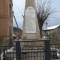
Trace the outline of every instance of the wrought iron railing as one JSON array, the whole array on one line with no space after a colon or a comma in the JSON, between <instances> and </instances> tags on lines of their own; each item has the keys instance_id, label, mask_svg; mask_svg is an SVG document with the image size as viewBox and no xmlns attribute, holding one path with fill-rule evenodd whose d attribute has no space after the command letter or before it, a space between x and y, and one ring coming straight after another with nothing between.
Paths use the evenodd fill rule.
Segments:
<instances>
[{"instance_id":1,"label":"wrought iron railing","mask_svg":"<svg viewBox=\"0 0 60 60\"><path fill-rule=\"evenodd\" d=\"M5 60L49 60L47 59L52 60L58 60L57 52L54 46L55 46L54 44L50 44L50 42L48 39L47 41L45 40L41 41L43 40L36 40L34 41L15 41L15 44L12 46L0 46L0 60L2 59ZM46 42L47 42L47 43L46 44ZM54 47L54 50L53 48ZM52 49L51 50L51 48L52 48Z\"/></svg>"}]
</instances>

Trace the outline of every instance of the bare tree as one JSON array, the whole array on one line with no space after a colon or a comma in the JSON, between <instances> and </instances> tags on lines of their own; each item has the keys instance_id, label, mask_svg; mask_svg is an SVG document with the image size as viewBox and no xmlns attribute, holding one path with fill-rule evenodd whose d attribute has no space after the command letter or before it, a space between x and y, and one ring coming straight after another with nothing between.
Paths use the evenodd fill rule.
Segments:
<instances>
[{"instance_id":1,"label":"bare tree","mask_svg":"<svg viewBox=\"0 0 60 60\"><path fill-rule=\"evenodd\" d=\"M42 27L45 20L47 20L47 19L53 12L52 8L51 7L51 0L46 1L48 0L37 0L37 13L38 21L40 32L40 37L42 37Z\"/></svg>"}]
</instances>

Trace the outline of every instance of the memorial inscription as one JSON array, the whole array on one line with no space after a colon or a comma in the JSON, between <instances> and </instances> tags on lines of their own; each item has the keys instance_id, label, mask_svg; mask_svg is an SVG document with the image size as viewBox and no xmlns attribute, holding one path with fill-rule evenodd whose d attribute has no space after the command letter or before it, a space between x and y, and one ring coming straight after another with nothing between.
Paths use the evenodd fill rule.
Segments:
<instances>
[{"instance_id":1,"label":"memorial inscription","mask_svg":"<svg viewBox=\"0 0 60 60\"><path fill-rule=\"evenodd\" d=\"M25 29L26 33L36 33L36 13L34 8L32 7L28 7L25 12L25 25L26 31Z\"/></svg>"}]
</instances>

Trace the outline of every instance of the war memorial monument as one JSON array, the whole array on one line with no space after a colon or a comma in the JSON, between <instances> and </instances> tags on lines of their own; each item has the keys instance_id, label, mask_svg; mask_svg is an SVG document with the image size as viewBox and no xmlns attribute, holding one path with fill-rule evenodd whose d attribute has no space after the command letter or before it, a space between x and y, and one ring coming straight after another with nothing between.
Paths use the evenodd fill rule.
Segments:
<instances>
[{"instance_id":1,"label":"war memorial monument","mask_svg":"<svg viewBox=\"0 0 60 60\"><path fill-rule=\"evenodd\" d=\"M34 40L32 39L39 40L40 39L40 35L39 31L40 33L39 29L37 16L36 12L35 1L33 0L26 0L26 2L24 14L24 20L23 25L22 38L24 40Z\"/></svg>"},{"instance_id":2,"label":"war memorial monument","mask_svg":"<svg viewBox=\"0 0 60 60\"><path fill-rule=\"evenodd\" d=\"M45 54L45 52L44 52L45 45L47 46L47 49L45 51L47 51L49 49L49 46L47 46L47 44L49 45L49 41L47 41L47 43L40 37L40 30L39 31L38 18L37 19L36 6L35 6L35 0L26 0L26 3L25 3L25 10L24 10L23 30L22 30L22 37L21 40L23 40L21 42L23 42L21 43L23 45L21 46L22 52L27 53L25 55L22 55L22 57L26 58L27 60L45 60L45 57L47 57L48 56L48 58L46 60L49 60L50 55L48 54L48 52L51 52L49 51ZM46 55L48 55L46 56ZM46 44L45 43L46 43ZM22 58L23 59L23 58Z\"/></svg>"}]
</instances>

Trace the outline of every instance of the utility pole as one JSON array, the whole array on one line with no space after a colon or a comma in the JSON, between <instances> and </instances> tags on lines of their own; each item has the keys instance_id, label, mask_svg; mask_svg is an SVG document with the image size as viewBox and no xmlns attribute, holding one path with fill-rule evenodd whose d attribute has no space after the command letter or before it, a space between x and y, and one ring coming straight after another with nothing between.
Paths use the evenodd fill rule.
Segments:
<instances>
[{"instance_id":1,"label":"utility pole","mask_svg":"<svg viewBox=\"0 0 60 60\"><path fill-rule=\"evenodd\" d=\"M13 15L15 22L16 22L17 28L19 28L18 25L17 21L15 17L15 15Z\"/></svg>"}]
</instances>

